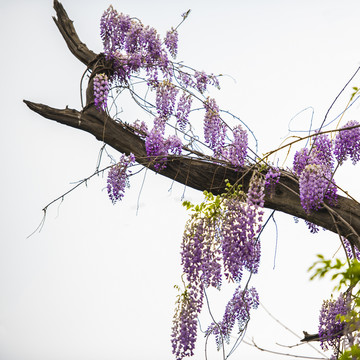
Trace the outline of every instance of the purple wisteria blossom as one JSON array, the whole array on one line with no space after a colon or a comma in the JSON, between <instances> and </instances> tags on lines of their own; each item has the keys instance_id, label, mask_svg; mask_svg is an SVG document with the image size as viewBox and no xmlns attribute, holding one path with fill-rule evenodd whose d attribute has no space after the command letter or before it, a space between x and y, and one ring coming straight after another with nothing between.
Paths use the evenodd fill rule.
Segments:
<instances>
[{"instance_id":1,"label":"purple wisteria blossom","mask_svg":"<svg viewBox=\"0 0 360 360\"><path fill-rule=\"evenodd\" d=\"M109 59L115 51L124 47L126 36L132 25L132 21L128 15L120 14L111 6L103 13L101 18L100 25L100 35L102 39L104 48L104 52Z\"/></svg>"},{"instance_id":2,"label":"purple wisteria blossom","mask_svg":"<svg viewBox=\"0 0 360 360\"><path fill-rule=\"evenodd\" d=\"M300 176L303 171L308 163L310 158L308 149L307 148L303 148L301 149L295 153L293 164L293 170L297 176Z\"/></svg>"},{"instance_id":3,"label":"purple wisteria blossom","mask_svg":"<svg viewBox=\"0 0 360 360\"><path fill-rule=\"evenodd\" d=\"M326 171L326 167L322 165L311 164L306 166L300 176L299 182L300 196L301 204L307 214L311 214L311 211L315 211L319 209L323 203L325 194L329 184L325 177Z\"/></svg>"},{"instance_id":4,"label":"purple wisteria blossom","mask_svg":"<svg viewBox=\"0 0 360 360\"><path fill-rule=\"evenodd\" d=\"M215 287L219 289L221 285L221 266L220 262L221 258L221 254L216 239L216 224L213 219L205 217L200 217L196 214L187 222L183 238L181 250L181 263L183 267L183 271L188 282L201 288L211 286Z\"/></svg>"},{"instance_id":5,"label":"purple wisteria blossom","mask_svg":"<svg viewBox=\"0 0 360 360\"><path fill-rule=\"evenodd\" d=\"M94 80L94 100L95 106L99 111L101 110L105 111L105 110L107 106L107 101L109 89L109 83L107 75L103 73L95 75Z\"/></svg>"},{"instance_id":6,"label":"purple wisteria blossom","mask_svg":"<svg viewBox=\"0 0 360 360\"><path fill-rule=\"evenodd\" d=\"M146 137L149 133L148 128L145 122L144 121L136 120L132 125L132 126L135 130L135 134L139 136L144 139L146 138Z\"/></svg>"},{"instance_id":7,"label":"purple wisteria blossom","mask_svg":"<svg viewBox=\"0 0 360 360\"><path fill-rule=\"evenodd\" d=\"M164 42L169 52L173 58L176 58L178 45L178 33L176 29L171 28L171 30L166 33L166 36Z\"/></svg>"},{"instance_id":8,"label":"purple wisteria blossom","mask_svg":"<svg viewBox=\"0 0 360 360\"><path fill-rule=\"evenodd\" d=\"M269 191L270 195L270 196L274 193L276 185L279 181L280 180L281 172L279 169L279 168L270 167L265 177L265 188Z\"/></svg>"},{"instance_id":9,"label":"purple wisteria blossom","mask_svg":"<svg viewBox=\"0 0 360 360\"><path fill-rule=\"evenodd\" d=\"M346 324L339 319L339 316L348 314L349 308L349 298L344 295L345 294L340 294L337 300L328 300L324 301L320 312L319 321L319 327L318 332L320 340L320 344L323 350L327 350L330 345L333 349L337 349L339 343L339 339L343 336L343 332L345 328Z\"/></svg>"},{"instance_id":10,"label":"purple wisteria blossom","mask_svg":"<svg viewBox=\"0 0 360 360\"><path fill-rule=\"evenodd\" d=\"M104 47L104 52L106 59L113 61L114 73L112 80L117 80L120 84L129 80L130 76L134 73L138 72L141 68L147 70L148 74L153 80L157 80L157 74L159 70L168 75L171 71L166 53L162 46L161 38L153 27L145 26L138 21L131 19L128 15L120 14L111 6L104 13L101 19L100 26L100 33Z\"/></svg>"},{"instance_id":11,"label":"purple wisteria blossom","mask_svg":"<svg viewBox=\"0 0 360 360\"><path fill-rule=\"evenodd\" d=\"M300 198L302 206L308 215L313 211L318 210L326 199L332 205L336 204L337 198L337 190L335 182L333 178L334 159L333 152L333 146L329 137L325 134L319 134L315 136L313 145L310 151L304 148L296 152L294 157L293 168L294 173L299 177L299 182ZM310 225L311 232L317 232L317 227Z\"/></svg>"},{"instance_id":12,"label":"purple wisteria blossom","mask_svg":"<svg viewBox=\"0 0 360 360\"><path fill-rule=\"evenodd\" d=\"M189 115L191 108L192 101L192 97L187 93L184 91L180 97L179 101L178 101L176 113L175 115L177 120L177 124L179 125L180 130L184 131L189 121Z\"/></svg>"},{"instance_id":13,"label":"purple wisteria blossom","mask_svg":"<svg viewBox=\"0 0 360 360\"><path fill-rule=\"evenodd\" d=\"M229 343L230 341L230 336L236 322L238 323L239 332L244 330L250 318L250 310L258 308L259 300L257 292L255 288L241 290L240 286L238 286L233 295L232 299L228 303L222 320L216 324L212 323L209 327L206 332L207 335L213 334L215 336L218 349L222 346L224 342Z\"/></svg>"},{"instance_id":14,"label":"purple wisteria blossom","mask_svg":"<svg viewBox=\"0 0 360 360\"><path fill-rule=\"evenodd\" d=\"M346 238L342 237L343 242L345 247L346 253L349 259L350 259L354 258L354 254L355 252L355 257L359 262L360 260L360 253L359 249L354 246L354 248L351 244Z\"/></svg>"},{"instance_id":15,"label":"purple wisteria blossom","mask_svg":"<svg viewBox=\"0 0 360 360\"><path fill-rule=\"evenodd\" d=\"M188 73L181 71L180 71L178 76L178 80L183 87L186 88L191 87L189 88L194 88L196 83L194 82L194 78Z\"/></svg>"},{"instance_id":16,"label":"purple wisteria blossom","mask_svg":"<svg viewBox=\"0 0 360 360\"><path fill-rule=\"evenodd\" d=\"M165 168L166 164L167 156L166 158L167 152L163 132L160 127L155 125L148 135L145 140L145 145L148 159L154 161L154 167L157 172Z\"/></svg>"},{"instance_id":17,"label":"purple wisteria blossom","mask_svg":"<svg viewBox=\"0 0 360 360\"><path fill-rule=\"evenodd\" d=\"M264 180L254 176L250 184L246 203L235 197L226 198L224 202L225 212L221 230L221 245L225 275L227 278L231 278L237 282L241 281L243 269L256 274L259 266L261 251L260 241L256 237L261 229L264 201Z\"/></svg>"},{"instance_id":18,"label":"purple wisteria blossom","mask_svg":"<svg viewBox=\"0 0 360 360\"><path fill-rule=\"evenodd\" d=\"M203 292L199 293L191 288L185 291L185 293L179 296L177 303L177 309L173 320L172 333L171 335L172 351L176 358L176 360L180 360L188 356L193 356L194 352L197 335L197 317L202 307L203 301Z\"/></svg>"},{"instance_id":19,"label":"purple wisteria blossom","mask_svg":"<svg viewBox=\"0 0 360 360\"><path fill-rule=\"evenodd\" d=\"M166 167L167 157L169 152L174 155L180 155L182 151L182 143L180 139L175 135L169 136L166 140L164 136L165 128L165 123L164 119L160 118L155 118L154 123L154 127L148 134L145 139L145 145L148 159L154 161L154 167L156 171L161 171Z\"/></svg>"},{"instance_id":20,"label":"purple wisteria blossom","mask_svg":"<svg viewBox=\"0 0 360 360\"><path fill-rule=\"evenodd\" d=\"M167 81L165 81L158 85L156 89L156 107L159 117L165 120L169 118L173 113L176 100L176 96L178 92L178 90L174 85Z\"/></svg>"},{"instance_id":21,"label":"purple wisteria blossom","mask_svg":"<svg viewBox=\"0 0 360 360\"><path fill-rule=\"evenodd\" d=\"M247 156L248 140L247 132L239 125L233 129L233 133L234 139L226 155L224 154L228 160L237 170L244 166L246 157Z\"/></svg>"},{"instance_id":22,"label":"purple wisteria blossom","mask_svg":"<svg viewBox=\"0 0 360 360\"><path fill-rule=\"evenodd\" d=\"M214 99L209 98L204 102L205 112L206 110L204 121L204 132L205 142L213 151L215 157L220 157L224 148L226 132L226 126L221 118L219 114L219 109Z\"/></svg>"},{"instance_id":23,"label":"purple wisteria blossom","mask_svg":"<svg viewBox=\"0 0 360 360\"><path fill-rule=\"evenodd\" d=\"M172 154L175 155L181 155L182 149L182 143L180 139L175 135L170 135L165 142L165 147L167 152Z\"/></svg>"},{"instance_id":24,"label":"purple wisteria blossom","mask_svg":"<svg viewBox=\"0 0 360 360\"><path fill-rule=\"evenodd\" d=\"M204 287L212 286L219 289L221 285L221 254L218 248L215 234L217 230L216 222L212 219L196 213L190 219L187 223L184 232L181 253L181 261L186 279L190 285L188 290L178 299L178 306L173 323L172 340L173 352L177 359L181 359L185 356L189 356L193 355L197 333L197 316L200 312L203 305Z\"/></svg>"},{"instance_id":25,"label":"purple wisteria blossom","mask_svg":"<svg viewBox=\"0 0 360 360\"><path fill-rule=\"evenodd\" d=\"M250 181L249 187L247 195L247 203L256 207L257 208L263 208L264 206L264 195L265 179L259 175L255 173L254 173ZM263 214L263 211L260 211L261 215ZM263 220L259 219L260 223Z\"/></svg>"},{"instance_id":26,"label":"purple wisteria blossom","mask_svg":"<svg viewBox=\"0 0 360 360\"><path fill-rule=\"evenodd\" d=\"M131 171L127 169L135 163L135 157L131 152L129 156L123 154L120 158L119 162L110 169L108 173L107 186L107 190L109 197L113 204L114 204L118 201L122 200L123 196L124 196L125 188L129 186L128 178L131 173Z\"/></svg>"},{"instance_id":27,"label":"purple wisteria blossom","mask_svg":"<svg viewBox=\"0 0 360 360\"><path fill-rule=\"evenodd\" d=\"M315 234L319 232L319 226L318 226L315 224L307 220L305 220L305 223L310 231L310 233Z\"/></svg>"},{"instance_id":28,"label":"purple wisteria blossom","mask_svg":"<svg viewBox=\"0 0 360 360\"><path fill-rule=\"evenodd\" d=\"M211 193L207 201L211 203L206 202L192 208L194 213L186 225L181 250L181 261L184 275L183 280L187 283L190 290L187 295L178 297L178 307L174 317L174 322L172 338L173 351L179 360L183 357L193 353L193 347L196 336L196 324L195 320L203 305L204 290L210 286L220 289L222 278L222 268L227 279L240 283L242 275L244 269L255 274L258 270L260 258L260 243L257 237L261 229L264 201L264 177L254 175L251 180L247 196L240 190L230 191L220 205ZM240 332L248 322L250 309L258 307L258 296L255 289L242 289L238 286L233 297L228 303L223 320L216 325L212 324L207 331L207 335L214 334L219 347L224 340L229 341L230 334L237 320Z\"/></svg>"},{"instance_id":29,"label":"purple wisteria blossom","mask_svg":"<svg viewBox=\"0 0 360 360\"><path fill-rule=\"evenodd\" d=\"M342 130L338 132L335 139L334 148L334 153L337 160L341 165L349 156L353 164L356 164L360 159L360 127L356 127L348 130ZM358 122L353 120L345 124L342 128L346 128L354 126L359 126Z\"/></svg>"},{"instance_id":30,"label":"purple wisteria blossom","mask_svg":"<svg viewBox=\"0 0 360 360\"><path fill-rule=\"evenodd\" d=\"M315 137L315 138L312 151L310 156L311 158L311 162L314 163L318 164L325 165L329 168L333 168L334 159L333 154L332 143L330 139L327 134L320 134Z\"/></svg>"},{"instance_id":31,"label":"purple wisteria blossom","mask_svg":"<svg viewBox=\"0 0 360 360\"><path fill-rule=\"evenodd\" d=\"M209 78L207 74L205 72L201 71L195 71L194 78L195 76L196 84L196 88L199 92L203 94L206 91L208 83L209 83Z\"/></svg>"}]
</instances>

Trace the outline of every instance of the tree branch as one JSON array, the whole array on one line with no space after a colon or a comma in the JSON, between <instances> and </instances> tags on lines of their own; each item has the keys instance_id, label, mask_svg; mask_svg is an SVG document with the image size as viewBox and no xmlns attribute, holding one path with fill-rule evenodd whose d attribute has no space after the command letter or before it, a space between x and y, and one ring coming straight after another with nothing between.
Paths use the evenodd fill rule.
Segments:
<instances>
[{"instance_id":1,"label":"tree branch","mask_svg":"<svg viewBox=\"0 0 360 360\"><path fill-rule=\"evenodd\" d=\"M88 49L86 45L81 42L75 30L72 22L69 18L63 7L58 1L54 0L54 5L58 18L54 20L71 52L92 71L87 91L87 104L82 111L71 109L58 109L24 100L25 104L33 111L46 118L89 133L93 135L100 141L105 143L122 153L128 154L132 152L136 157L137 162L153 170L154 159L148 159L144 142L129 125L115 121L104 112L100 112L95 109L93 101L93 75L104 68L111 73L111 65L105 61L103 54L98 55ZM265 197L265 207L283 212L296 217L301 218L334 232L338 231L360 250L360 204L350 199L339 196L337 206L332 208L332 213L338 222L335 225L327 208L323 208L308 216L300 204L298 179L290 172L283 170L274 195ZM223 192L225 188L225 180L228 179L233 184L239 181L243 186L244 190L247 190L252 173L252 169L248 166L237 172L225 164L216 164L205 158L198 158L187 156L169 156L167 166L161 174L187 186L201 191L206 190L218 194Z\"/></svg>"},{"instance_id":2,"label":"tree branch","mask_svg":"<svg viewBox=\"0 0 360 360\"><path fill-rule=\"evenodd\" d=\"M81 42L77 34L73 25L73 21L70 20L63 6L58 0L54 0L53 6L57 14L57 18L53 16L53 19L64 39L69 49L76 58L88 66L97 58L97 54L87 48L85 44Z\"/></svg>"}]
</instances>

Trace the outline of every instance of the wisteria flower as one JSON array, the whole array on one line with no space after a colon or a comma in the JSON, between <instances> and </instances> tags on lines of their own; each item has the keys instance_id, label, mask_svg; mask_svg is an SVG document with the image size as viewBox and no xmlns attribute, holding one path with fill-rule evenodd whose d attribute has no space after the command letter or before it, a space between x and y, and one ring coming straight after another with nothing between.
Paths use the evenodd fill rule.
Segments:
<instances>
[{"instance_id":1,"label":"wisteria flower","mask_svg":"<svg viewBox=\"0 0 360 360\"><path fill-rule=\"evenodd\" d=\"M336 158L341 165L349 156L352 161L355 165L360 159L360 127L355 127L348 130L342 130L337 133L335 140L334 149L334 153ZM357 121L350 121L341 128L346 128L360 125Z\"/></svg>"},{"instance_id":2,"label":"wisteria flower","mask_svg":"<svg viewBox=\"0 0 360 360\"><path fill-rule=\"evenodd\" d=\"M109 83L107 75L103 73L95 75L94 80L94 98L95 106L99 111L101 110L105 110L107 106L107 101L109 89Z\"/></svg>"},{"instance_id":3,"label":"wisteria flower","mask_svg":"<svg viewBox=\"0 0 360 360\"><path fill-rule=\"evenodd\" d=\"M328 187L328 182L325 178L325 167L321 165L309 164L311 165L307 165L301 174L299 181L300 194L300 198L302 206L308 215L313 210L318 210L323 202L326 191Z\"/></svg>"},{"instance_id":4,"label":"wisteria flower","mask_svg":"<svg viewBox=\"0 0 360 360\"><path fill-rule=\"evenodd\" d=\"M228 344L230 341L230 336L236 322L238 323L239 332L243 331L250 318L250 311L257 308L259 304L259 298L255 288L241 290L240 286L238 286L232 298L228 303L222 320L216 324L212 323L207 330L205 334L211 334L215 335L218 349L222 346L224 341Z\"/></svg>"},{"instance_id":5,"label":"wisteria flower","mask_svg":"<svg viewBox=\"0 0 360 360\"><path fill-rule=\"evenodd\" d=\"M162 82L164 83L159 84L156 89L156 108L160 118L164 119L168 119L173 113L176 100L176 96L178 92L178 89L174 85L167 81Z\"/></svg>"},{"instance_id":6,"label":"wisteria flower","mask_svg":"<svg viewBox=\"0 0 360 360\"><path fill-rule=\"evenodd\" d=\"M233 133L234 139L232 143L229 148L228 152L226 156L230 162L235 168L239 169L244 166L246 157L247 156L248 140L247 132L239 125L233 129Z\"/></svg>"},{"instance_id":7,"label":"wisteria flower","mask_svg":"<svg viewBox=\"0 0 360 360\"><path fill-rule=\"evenodd\" d=\"M188 94L185 92L183 92L178 102L177 107L176 115L175 115L177 119L177 123L179 126L180 130L184 131L186 126L188 123L189 119L189 115L191 108L192 101L192 97Z\"/></svg>"},{"instance_id":8,"label":"wisteria flower","mask_svg":"<svg viewBox=\"0 0 360 360\"><path fill-rule=\"evenodd\" d=\"M125 188L129 186L128 178L131 173L131 171L127 169L135 163L135 157L131 152L129 156L123 154L120 159L118 163L109 170L107 182L107 190L109 197L113 204L114 204L118 201L122 200L123 196L124 196Z\"/></svg>"},{"instance_id":9,"label":"wisteria flower","mask_svg":"<svg viewBox=\"0 0 360 360\"><path fill-rule=\"evenodd\" d=\"M205 143L213 150L216 157L220 157L224 148L226 132L226 126L222 120L219 114L219 109L214 99L209 98L205 101L204 106L206 111L204 121L204 131Z\"/></svg>"},{"instance_id":10,"label":"wisteria flower","mask_svg":"<svg viewBox=\"0 0 360 360\"><path fill-rule=\"evenodd\" d=\"M164 42L172 57L175 58L176 58L178 45L178 34L176 30L172 28L171 30L166 33L166 36Z\"/></svg>"},{"instance_id":11,"label":"wisteria flower","mask_svg":"<svg viewBox=\"0 0 360 360\"><path fill-rule=\"evenodd\" d=\"M271 196L274 193L276 184L279 182L281 174L281 171L277 168L270 167L265 177L265 187L269 192Z\"/></svg>"},{"instance_id":12,"label":"wisteria flower","mask_svg":"<svg viewBox=\"0 0 360 360\"><path fill-rule=\"evenodd\" d=\"M335 349L338 347L339 340L343 335L343 331L345 327L346 323L341 321L339 316L348 314L349 308L349 300L344 294L340 294L337 300L328 300L324 301L320 312L319 323L319 327L318 332L321 346L323 350L327 350L329 345Z\"/></svg>"}]
</instances>

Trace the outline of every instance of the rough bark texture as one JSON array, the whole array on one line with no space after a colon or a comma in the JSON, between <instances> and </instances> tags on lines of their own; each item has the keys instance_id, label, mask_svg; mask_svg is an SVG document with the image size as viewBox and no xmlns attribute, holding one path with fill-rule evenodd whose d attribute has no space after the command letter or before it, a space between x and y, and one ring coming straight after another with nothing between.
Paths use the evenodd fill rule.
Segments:
<instances>
[{"instance_id":1,"label":"rough bark texture","mask_svg":"<svg viewBox=\"0 0 360 360\"><path fill-rule=\"evenodd\" d=\"M105 71L111 74L111 63L107 62L102 54L96 54L87 48L85 44L80 41L72 23L63 7L58 1L54 0L54 7L58 17L53 19L73 55L85 64L92 72L87 91L86 105L82 111L71 109L58 109L24 100L28 107L45 118L91 133L100 141L104 142L120 152L128 154L132 152L136 157L137 162L153 170L153 162L147 158L144 141L139 137L129 125L115 121L104 113L95 109L93 99L93 76L97 73ZM283 170L275 195L265 197L265 207L283 212L293 216L307 220L333 232L337 232L349 239L352 243L360 249L360 204L353 200L340 196L335 207L326 206L308 216L300 205L298 179L290 172ZM161 174L200 191L207 190L216 194L224 192L225 178L234 183L239 180L247 190L252 171L250 167L246 167L240 171L236 171L225 164L215 164L205 156L194 157L186 156L169 156L167 166Z\"/></svg>"}]
</instances>

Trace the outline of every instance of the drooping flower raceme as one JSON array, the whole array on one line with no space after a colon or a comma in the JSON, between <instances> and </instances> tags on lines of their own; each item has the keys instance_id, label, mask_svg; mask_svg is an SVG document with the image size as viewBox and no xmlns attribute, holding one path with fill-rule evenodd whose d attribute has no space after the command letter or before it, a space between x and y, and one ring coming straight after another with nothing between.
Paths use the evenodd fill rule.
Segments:
<instances>
[{"instance_id":1,"label":"drooping flower raceme","mask_svg":"<svg viewBox=\"0 0 360 360\"><path fill-rule=\"evenodd\" d=\"M253 236L257 231L253 228L257 226L255 213L256 211L252 206L236 199L227 199L225 203L226 213L222 225L222 240L221 247L224 266L225 276L232 279L237 282L241 281L244 268L256 274L258 269L260 257L260 242Z\"/></svg>"},{"instance_id":2,"label":"drooping flower raceme","mask_svg":"<svg viewBox=\"0 0 360 360\"><path fill-rule=\"evenodd\" d=\"M176 58L178 45L178 34L176 30L172 28L171 29L171 30L166 33L166 36L164 42L168 50L173 58Z\"/></svg>"},{"instance_id":3,"label":"drooping flower raceme","mask_svg":"<svg viewBox=\"0 0 360 360\"><path fill-rule=\"evenodd\" d=\"M347 323L341 321L339 316L347 314L349 310L348 306L349 300L344 294L340 294L337 300L328 300L324 301L320 312L319 321L319 328L318 332L321 346L323 350L327 350L329 346L333 347L335 349L338 347L339 341L343 334L343 331Z\"/></svg>"},{"instance_id":4,"label":"drooping flower raceme","mask_svg":"<svg viewBox=\"0 0 360 360\"><path fill-rule=\"evenodd\" d=\"M129 156L123 154L120 159L118 163L111 168L108 173L107 186L107 190L109 197L114 204L123 198L126 186L129 186L128 178L131 173L131 171L127 169L135 163L135 157L131 152Z\"/></svg>"},{"instance_id":5,"label":"drooping flower raceme","mask_svg":"<svg viewBox=\"0 0 360 360\"><path fill-rule=\"evenodd\" d=\"M195 76L196 82L196 86L197 90L201 93L204 93L206 90L208 82L209 84L209 79L206 73L202 71L195 71L194 78Z\"/></svg>"},{"instance_id":6,"label":"drooping flower raceme","mask_svg":"<svg viewBox=\"0 0 360 360\"><path fill-rule=\"evenodd\" d=\"M247 132L239 125L233 129L233 134L234 138L233 142L230 146L227 154L223 154L230 162L235 168L239 169L244 166L246 157L247 156L248 140Z\"/></svg>"},{"instance_id":7,"label":"drooping flower raceme","mask_svg":"<svg viewBox=\"0 0 360 360\"><path fill-rule=\"evenodd\" d=\"M226 127L219 114L219 108L216 103L214 99L209 98L205 101L204 106L206 111L204 121L204 131L205 143L214 151L214 155L217 157L222 154L225 142L226 131Z\"/></svg>"},{"instance_id":8,"label":"drooping flower raceme","mask_svg":"<svg viewBox=\"0 0 360 360\"><path fill-rule=\"evenodd\" d=\"M109 89L109 83L107 75L103 73L99 74L96 74L94 78L94 98L95 106L99 111L101 110L105 110L107 106L107 101Z\"/></svg>"},{"instance_id":9,"label":"drooping flower raceme","mask_svg":"<svg viewBox=\"0 0 360 360\"><path fill-rule=\"evenodd\" d=\"M303 148L301 149L295 153L293 164L293 170L297 176L300 176L303 171L308 163L310 158L308 149L307 148Z\"/></svg>"},{"instance_id":10,"label":"drooping flower raceme","mask_svg":"<svg viewBox=\"0 0 360 360\"><path fill-rule=\"evenodd\" d=\"M220 196L215 197L211 194L206 193L206 201L198 206L186 205L194 211L185 228L181 250L181 262L184 274L183 281L187 283L185 294L178 297L172 336L173 352L179 360L193 352L196 336L196 318L202 307L205 288L210 286L220 289L222 278L222 268L227 279L240 283L244 268L252 273L257 273L260 259L260 243L257 237L261 228L264 202L264 177L253 175L247 195L238 188L228 187L228 195L220 200ZM224 339L228 341L235 323L238 322L239 331L243 330L249 319L250 308L256 308L258 304L258 296L255 289L250 289L246 287L243 291L238 285L232 298L227 305L223 320L216 325L212 324L207 331L207 335L214 334L219 347Z\"/></svg>"},{"instance_id":11,"label":"drooping flower raceme","mask_svg":"<svg viewBox=\"0 0 360 360\"><path fill-rule=\"evenodd\" d=\"M300 198L302 206L308 215L313 211L318 210L321 206L325 199L329 200L330 204L335 204L337 199L337 190L332 173L334 165L333 151L332 142L326 134L317 134L310 152L306 147L296 152L294 159L293 168L294 173L299 177L299 182ZM310 226L311 231L316 233L316 226Z\"/></svg>"},{"instance_id":12,"label":"drooping flower raceme","mask_svg":"<svg viewBox=\"0 0 360 360\"><path fill-rule=\"evenodd\" d=\"M281 174L281 171L277 168L270 167L265 177L265 187L269 192L271 197L273 193L274 193L276 184L279 182Z\"/></svg>"},{"instance_id":13,"label":"drooping flower raceme","mask_svg":"<svg viewBox=\"0 0 360 360\"><path fill-rule=\"evenodd\" d=\"M188 94L185 92L183 92L178 102L177 106L177 110L175 115L177 120L177 124L179 125L180 130L184 131L186 126L188 123L189 119L189 115L191 108L192 101L192 97Z\"/></svg>"},{"instance_id":14,"label":"drooping flower raceme","mask_svg":"<svg viewBox=\"0 0 360 360\"><path fill-rule=\"evenodd\" d=\"M166 160L167 150L165 144L165 140L162 132L160 128L155 125L148 135L145 140L145 145L148 159L154 161L154 167L156 171L162 170L166 165Z\"/></svg>"},{"instance_id":15,"label":"drooping flower raceme","mask_svg":"<svg viewBox=\"0 0 360 360\"><path fill-rule=\"evenodd\" d=\"M202 307L203 299L203 292L199 292L195 291L190 287L182 294L178 296L177 304L177 308L174 316L171 337L172 351L176 358L176 360L180 360L186 357L193 356L197 337L197 317Z\"/></svg>"},{"instance_id":16,"label":"drooping flower raceme","mask_svg":"<svg viewBox=\"0 0 360 360\"><path fill-rule=\"evenodd\" d=\"M305 220L305 223L310 231L310 233L315 234L319 232L319 226L307 220Z\"/></svg>"},{"instance_id":17,"label":"drooping flower raceme","mask_svg":"<svg viewBox=\"0 0 360 360\"><path fill-rule=\"evenodd\" d=\"M181 262L183 267L183 271L186 276L187 281L194 286L201 288L211 286L218 288L221 286L221 266L220 262L221 258L216 226L217 228L216 220L194 214L190 219L186 225L185 231L183 237L181 252Z\"/></svg>"},{"instance_id":18,"label":"drooping flower raceme","mask_svg":"<svg viewBox=\"0 0 360 360\"><path fill-rule=\"evenodd\" d=\"M174 85L167 81L164 81L156 87L156 107L159 117L167 120L173 113L174 108L177 94L178 90Z\"/></svg>"},{"instance_id":19,"label":"drooping flower raceme","mask_svg":"<svg viewBox=\"0 0 360 360\"><path fill-rule=\"evenodd\" d=\"M349 259L350 259L354 258L354 254L355 254L355 258L359 261L360 261L360 252L358 248L354 246L353 248L351 244L346 238L342 237L342 238L345 248L346 253Z\"/></svg>"},{"instance_id":20,"label":"drooping flower raceme","mask_svg":"<svg viewBox=\"0 0 360 360\"><path fill-rule=\"evenodd\" d=\"M175 155L180 155L182 151L182 141L175 135L171 135L166 140L164 136L165 128L165 122L163 118L155 118L154 123L154 127L148 134L145 139L145 145L148 159L154 162L154 167L156 171L160 171L166 167L167 157L169 152Z\"/></svg>"},{"instance_id":21,"label":"drooping flower raceme","mask_svg":"<svg viewBox=\"0 0 360 360\"><path fill-rule=\"evenodd\" d=\"M360 159L360 127L356 127L348 130L342 130L337 133L335 140L334 149L334 153L336 158L341 165L349 156L352 161L355 165ZM346 128L359 125L358 121L350 121L341 128Z\"/></svg>"},{"instance_id":22,"label":"drooping flower raceme","mask_svg":"<svg viewBox=\"0 0 360 360\"><path fill-rule=\"evenodd\" d=\"M250 310L258 308L259 302L258 295L256 289L253 287L249 289L241 290L241 286L238 286L234 293L232 298L227 304L222 321L216 324L212 323L209 327L206 332L207 335L211 334L215 335L218 350L223 344L223 342L229 343L231 333L236 322L238 323L239 332L243 331L245 327L250 319Z\"/></svg>"},{"instance_id":23,"label":"drooping flower raceme","mask_svg":"<svg viewBox=\"0 0 360 360\"><path fill-rule=\"evenodd\" d=\"M240 199L231 197L224 201L225 209L224 217L221 229L222 248L222 252L225 276L234 280L240 282L244 268L253 273L257 273L259 265L261 251L260 242L256 237L261 229L264 201L264 179L256 176L251 179L246 202Z\"/></svg>"},{"instance_id":24,"label":"drooping flower raceme","mask_svg":"<svg viewBox=\"0 0 360 360\"><path fill-rule=\"evenodd\" d=\"M325 167L322 165L310 164L305 166L305 168L301 174L299 181L300 196L301 204L308 215L313 210L315 211L319 209L324 199L325 193L328 187L328 182L325 178Z\"/></svg>"},{"instance_id":25,"label":"drooping flower raceme","mask_svg":"<svg viewBox=\"0 0 360 360\"><path fill-rule=\"evenodd\" d=\"M149 133L148 128L145 122L144 121L136 120L132 125L132 126L135 130L135 134L136 134L142 138L145 139L146 137ZM136 131L137 130L139 131Z\"/></svg>"},{"instance_id":26,"label":"drooping flower raceme","mask_svg":"<svg viewBox=\"0 0 360 360\"><path fill-rule=\"evenodd\" d=\"M113 60L114 74L113 78L121 83L126 82L133 72L138 72L140 68L146 69L148 73L154 75L152 80L156 80L157 69L160 69L166 73L171 70L168 68L169 62L165 51L162 47L162 43L158 34L154 28L144 26L138 21L132 19L128 16L117 12L111 5L101 18L100 31L104 46L104 52L107 60Z\"/></svg>"},{"instance_id":27,"label":"drooping flower raceme","mask_svg":"<svg viewBox=\"0 0 360 360\"><path fill-rule=\"evenodd\" d=\"M169 152L174 155L181 155L182 149L182 143L180 139L175 135L170 135L165 142L165 147L167 152L169 153Z\"/></svg>"},{"instance_id":28,"label":"drooping flower raceme","mask_svg":"<svg viewBox=\"0 0 360 360\"><path fill-rule=\"evenodd\" d=\"M333 166L334 160L333 154L332 143L330 139L327 134L320 134L315 137L312 151L310 155L311 163L315 163L324 165L332 170Z\"/></svg>"},{"instance_id":29,"label":"drooping flower raceme","mask_svg":"<svg viewBox=\"0 0 360 360\"><path fill-rule=\"evenodd\" d=\"M197 334L197 317L201 310L203 305L204 287L213 286L219 289L221 285L221 259L217 241L215 220L209 218L200 213L195 213L189 220L186 225L184 233L181 251L181 260L185 277L189 284L187 290L178 298L176 311L173 322L172 335L172 340L173 352L178 360L182 359L185 356L189 356L193 355Z\"/></svg>"}]
</instances>

